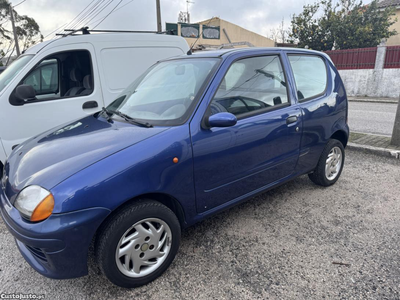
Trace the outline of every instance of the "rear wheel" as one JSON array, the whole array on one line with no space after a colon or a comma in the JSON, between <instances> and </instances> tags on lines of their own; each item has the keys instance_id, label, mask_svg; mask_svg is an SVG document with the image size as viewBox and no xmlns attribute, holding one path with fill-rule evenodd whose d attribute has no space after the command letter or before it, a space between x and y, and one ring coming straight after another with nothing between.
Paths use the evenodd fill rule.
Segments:
<instances>
[{"instance_id":1,"label":"rear wheel","mask_svg":"<svg viewBox=\"0 0 400 300\"><path fill-rule=\"evenodd\" d=\"M339 178L341 174L344 164L345 155L344 148L341 142L332 138L327 144L324 150L321 155L318 163L316 168L313 173L309 174L309 178L316 184L322 186L329 186L334 184Z\"/></svg>"},{"instance_id":2,"label":"rear wheel","mask_svg":"<svg viewBox=\"0 0 400 300\"><path fill-rule=\"evenodd\" d=\"M100 230L96 244L96 256L98 264L102 272L110 281L119 286L129 288L137 287L149 283L161 275L168 267L172 262L179 248L181 230L179 222L176 216L169 208L155 201L148 200L135 203L120 212L106 224Z\"/></svg>"}]
</instances>

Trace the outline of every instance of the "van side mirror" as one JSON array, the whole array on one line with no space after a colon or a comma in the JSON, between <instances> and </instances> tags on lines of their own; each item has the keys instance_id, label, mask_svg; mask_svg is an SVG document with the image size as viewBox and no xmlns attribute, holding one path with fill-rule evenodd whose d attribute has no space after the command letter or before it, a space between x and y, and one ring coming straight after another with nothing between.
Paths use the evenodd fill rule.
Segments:
<instances>
[{"instance_id":1,"label":"van side mirror","mask_svg":"<svg viewBox=\"0 0 400 300\"><path fill-rule=\"evenodd\" d=\"M10 100L11 104L18 105L22 105L27 102L36 100L36 92L34 88L30 85L24 84L17 86L15 90L14 96L12 96Z\"/></svg>"},{"instance_id":2,"label":"van side mirror","mask_svg":"<svg viewBox=\"0 0 400 300\"><path fill-rule=\"evenodd\" d=\"M230 113L226 112L222 112L210 116L206 121L206 124L209 128L214 127L229 127L233 126L237 123L237 119L236 116Z\"/></svg>"}]
</instances>

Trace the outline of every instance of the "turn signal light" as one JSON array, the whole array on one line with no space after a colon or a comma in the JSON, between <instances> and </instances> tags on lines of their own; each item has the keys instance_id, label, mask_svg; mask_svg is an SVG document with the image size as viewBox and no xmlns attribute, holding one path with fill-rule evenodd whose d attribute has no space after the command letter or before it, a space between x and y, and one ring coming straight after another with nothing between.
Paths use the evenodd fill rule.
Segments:
<instances>
[{"instance_id":1,"label":"turn signal light","mask_svg":"<svg viewBox=\"0 0 400 300\"><path fill-rule=\"evenodd\" d=\"M41 201L34 210L30 218L30 221L35 222L41 221L49 217L52 213L54 206L54 199L52 194L49 194L46 198Z\"/></svg>"}]
</instances>

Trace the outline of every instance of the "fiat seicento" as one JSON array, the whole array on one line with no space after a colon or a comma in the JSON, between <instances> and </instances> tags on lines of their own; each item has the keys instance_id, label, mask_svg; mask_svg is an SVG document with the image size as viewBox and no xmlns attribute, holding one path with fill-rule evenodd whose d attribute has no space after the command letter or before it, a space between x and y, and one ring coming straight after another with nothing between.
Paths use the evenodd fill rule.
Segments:
<instances>
[{"instance_id":1,"label":"fiat seicento","mask_svg":"<svg viewBox=\"0 0 400 300\"><path fill-rule=\"evenodd\" d=\"M326 187L335 183L342 173L349 130L347 123L347 98L341 78L330 59L323 53L300 49L254 48L200 53L159 61L134 82L109 106L90 116L63 125L32 138L16 147L5 164L1 181L0 204L2 218L13 236L22 255L35 270L45 276L59 279L83 276L88 273L87 261L89 245L94 243L96 261L103 274L114 284L124 287L136 287L154 280L169 267L179 249L181 230L210 216L306 173L314 183Z\"/></svg>"}]
</instances>

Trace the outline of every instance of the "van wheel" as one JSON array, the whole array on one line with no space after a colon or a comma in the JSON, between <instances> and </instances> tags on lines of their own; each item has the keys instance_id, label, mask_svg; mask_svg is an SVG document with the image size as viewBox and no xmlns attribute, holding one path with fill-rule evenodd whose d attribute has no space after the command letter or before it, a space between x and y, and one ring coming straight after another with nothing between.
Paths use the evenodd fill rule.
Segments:
<instances>
[{"instance_id":1,"label":"van wheel","mask_svg":"<svg viewBox=\"0 0 400 300\"><path fill-rule=\"evenodd\" d=\"M176 216L170 209L158 202L150 200L144 200L135 203L122 210L109 221L101 228L96 241L95 249L97 262L103 274L113 283L119 286L127 288L137 287L148 283L154 280L162 274L169 266L172 262L178 250L180 242L181 232L180 224Z\"/></svg>"},{"instance_id":2,"label":"van wheel","mask_svg":"<svg viewBox=\"0 0 400 300\"><path fill-rule=\"evenodd\" d=\"M344 165L345 153L344 148L341 142L332 138L328 142L324 150L321 155L318 163L316 168L313 173L309 174L309 177L315 184L326 187L334 184L339 178L341 174Z\"/></svg>"}]
</instances>

